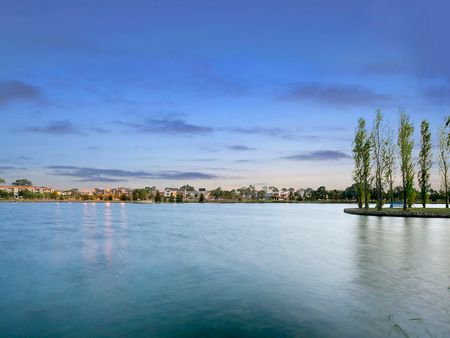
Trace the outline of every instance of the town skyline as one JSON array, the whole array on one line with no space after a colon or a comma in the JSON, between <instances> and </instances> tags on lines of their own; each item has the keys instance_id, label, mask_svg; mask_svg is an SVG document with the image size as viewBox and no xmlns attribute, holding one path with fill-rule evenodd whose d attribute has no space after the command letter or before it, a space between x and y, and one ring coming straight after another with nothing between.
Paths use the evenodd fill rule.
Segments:
<instances>
[{"instance_id":1,"label":"town skyline","mask_svg":"<svg viewBox=\"0 0 450 338\"><path fill-rule=\"evenodd\" d=\"M220 186L229 189L251 184L257 186L346 188L352 184L352 144L357 118L365 117L371 127L375 110L380 107L392 129L398 129L399 107L404 107L416 126L414 157L418 154L420 121L428 118L435 146L439 129L450 110L450 48L446 42L446 33L450 28L445 16L448 5L440 1L412 6L401 0L395 7L383 1L369 4L356 1L345 1L324 6L325 2L263 1L257 3L193 1L185 4L175 1L128 4L117 0L87 3L50 1L4 4L0 18L1 74L0 81L0 141L3 145L0 154L0 176L9 182L23 176L45 186L87 189L105 186L182 186L185 182L210 189ZM438 165L434 163L431 176L433 188L439 188Z\"/></svg>"}]
</instances>

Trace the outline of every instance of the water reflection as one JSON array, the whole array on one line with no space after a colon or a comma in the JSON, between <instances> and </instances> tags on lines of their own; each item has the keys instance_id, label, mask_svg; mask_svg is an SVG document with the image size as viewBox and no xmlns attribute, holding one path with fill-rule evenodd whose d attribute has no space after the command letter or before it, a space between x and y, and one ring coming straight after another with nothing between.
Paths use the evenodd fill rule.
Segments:
<instances>
[{"instance_id":1,"label":"water reflection","mask_svg":"<svg viewBox=\"0 0 450 338\"><path fill-rule=\"evenodd\" d=\"M114 235L112 216L112 208L110 203L105 203L104 206L104 253L108 263L111 263L112 259L113 251L112 253L113 245L113 233Z\"/></svg>"},{"instance_id":2,"label":"water reflection","mask_svg":"<svg viewBox=\"0 0 450 338\"><path fill-rule=\"evenodd\" d=\"M444 247L440 245L442 241L434 235L437 231L442 236L443 220L391 218L361 216L357 218L354 260L356 264L355 282L360 293L358 297L365 300L364 305L366 314L361 317L368 319L370 314L378 317L378 334L387 335L393 327L394 331L421 336L435 335L446 331L450 332L450 319L445 309L450 299L448 291L448 274L450 251L448 245ZM442 311L435 311L436 307Z\"/></svg>"},{"instance_id":3,"label":"water reflection","mask_svg":"<svg viewBox=\"0 0 450 338\"><path fill-rule=\"evenodd\" d=\"M82 222L80 226L83 238L83 242L82 249L84 255L87 261L91 263L95 263L96 259L98 242L96 235L98 224L97 205L92 203L83 203L82 216Z\"/></svg>"},{"instance_id":4,"label":"water reflection","mask_svg":"<svg viewBox=\"0 0 450 338\"><path fill-rule=\"evenodd\" d=\"M343 205L180 204L176 205L111 204L16 204L0 205L0 300L0 335L9 337L18 336L159 336L372 337L392 336L402 336L399 327L410 336L447 338L450 326L449 310L450 262L450 228L447 220L386 218L348 215L342 212Z\"/></svg>"},{"instance_id":5,"label":"water reflection","mask_svg":"<svg viewBox=\"0 0 450 338\"><path fill-rule=\"evenodd\" d=\"M128 245L128 235L127 231L128 227L127 214L126 204L121 202L119 210L119 226L121 231L119 236L120 240L120 245L121 253L124 254L126 253Z\"/></svg>"}]
</instances>

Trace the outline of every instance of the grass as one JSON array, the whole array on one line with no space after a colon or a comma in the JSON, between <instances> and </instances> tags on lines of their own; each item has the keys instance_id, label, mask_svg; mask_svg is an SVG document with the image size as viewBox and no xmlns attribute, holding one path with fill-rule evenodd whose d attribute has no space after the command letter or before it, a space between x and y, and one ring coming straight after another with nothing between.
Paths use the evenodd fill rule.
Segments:
<instances>
[{"instance_id":1,"label":"grass","mask_svg":"<svg viewBox=\"0 0 450 338\"><path fill-rule=\"evenodd\" d=\"M344 209L344 212L351 214L363 215L380 216L387 216L410 217L439 217L450 218L450 208L410 208L405 211L401 208L391 208L383 208L380 212L376 208L362 209L356 208L352 208Z\"/></svg>"}]
</instances>

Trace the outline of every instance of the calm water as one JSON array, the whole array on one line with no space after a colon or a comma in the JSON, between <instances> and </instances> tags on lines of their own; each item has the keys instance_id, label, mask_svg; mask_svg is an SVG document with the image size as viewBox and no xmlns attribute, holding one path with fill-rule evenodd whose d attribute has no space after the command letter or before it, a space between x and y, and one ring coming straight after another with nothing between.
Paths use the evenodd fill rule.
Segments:
<instances>
[{"instance_id":1,"label":"calm water","mask_svg":"<svg viewBox=\"0 0 450 338\"><path fill-rule=\"evenodd\" d=\"M450 221L443 219L411 219L366 217L343 214L343 205L240 204L145 205L125 204L50 204L1 203L0 211L0 336L196 336L387 337L392 327L391 337L403 337L402 329L408 336L430 337L450 337Z\"/></svg>"}]
</instances>

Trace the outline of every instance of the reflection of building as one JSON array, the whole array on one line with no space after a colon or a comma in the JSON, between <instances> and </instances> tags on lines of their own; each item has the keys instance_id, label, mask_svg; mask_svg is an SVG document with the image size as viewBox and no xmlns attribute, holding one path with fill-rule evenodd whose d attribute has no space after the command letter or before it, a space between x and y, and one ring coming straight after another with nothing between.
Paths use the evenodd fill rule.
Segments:
<instances>
[{"instance_id":1,"label":"reflection of building","mask_svg":"<svg viewBox=\"0 0 450 338\"><path fill-rule=\"evenodd\" d=\"M8 193L12 193L15 197L19 197L19 193L23 191L28 191L34 193L42 193L40 194L46 193L50 193L55 192L53 188L46 187L28 186L0 186L0 190L4 191Z\"/></svg>"}]
</instances>

